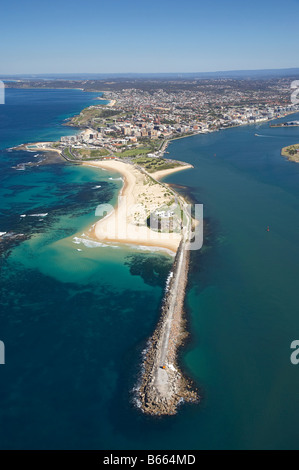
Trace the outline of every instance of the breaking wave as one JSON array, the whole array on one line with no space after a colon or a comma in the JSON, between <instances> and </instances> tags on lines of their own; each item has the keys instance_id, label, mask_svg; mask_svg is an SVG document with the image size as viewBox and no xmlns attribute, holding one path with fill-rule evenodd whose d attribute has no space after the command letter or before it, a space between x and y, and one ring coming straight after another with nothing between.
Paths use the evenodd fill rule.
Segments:
<instances>
[{"instance_id":1,"label":"breaking wave","mask_svg":"<svg viewBox=\"0 0 299 470\"><path fill-rule=\"evenodd\" d=\"M119 248L118 246L103 244L105 243L98 242L90 239L77 237L73 237L73 243L76 244L82 244L86 247L89 248L106 247L115 248Z\"/></svg>"}]
</instances>

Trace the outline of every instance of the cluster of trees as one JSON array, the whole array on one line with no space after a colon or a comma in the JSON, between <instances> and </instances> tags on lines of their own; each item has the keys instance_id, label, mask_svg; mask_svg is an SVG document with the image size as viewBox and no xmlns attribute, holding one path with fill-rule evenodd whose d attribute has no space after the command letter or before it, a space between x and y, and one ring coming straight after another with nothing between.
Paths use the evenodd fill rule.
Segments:
<instances>
[{"instance_id":1,"label":"cluster of trees","mask_svg":"<svg viewBox=\"0 0 299 470\"><path fill-rule=\"evenodd\" d=\"M290 146L288 150L287 150L289 155L293 156L297 154L297 150L299 150L299 149L295 148L297 147L292 146L291 147Z\"/></svg>"}]
</instances>

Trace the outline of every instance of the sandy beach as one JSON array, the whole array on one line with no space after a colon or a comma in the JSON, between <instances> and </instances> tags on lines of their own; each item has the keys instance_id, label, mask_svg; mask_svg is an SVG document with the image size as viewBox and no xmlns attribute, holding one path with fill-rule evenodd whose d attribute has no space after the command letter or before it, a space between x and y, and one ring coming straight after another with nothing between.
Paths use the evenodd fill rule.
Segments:
<instances>
[{"instance_id":1,"label":"sandy beach","mask_svg":"<svg viewBox=\"0 0 299 470\"><path fill-rule=\"evenodd\" d=\"M164 177L176 172L184 170L193 168L194 167L190 164L185 164L187 165L182 165L182 166L171 169L162 170L152 173L151 174L152 177L158 180L162 179Z\"/></svg>"},{"instance_id":2,"label":"sandy beach","mask_svg":"<svg viewBox=\"0 0 299 470\"><path fill-rule=\"evenodd\" d=\"M94 229L94 234L96 238L102 241L113 243L130 244L136 244L142 246L150 246L163 249L170 250L175 253L179 245L181 238L181 233L163 233L152 230L146 225L146 219L151 211L155 210L168 203L173 199L172 193L166 194L165 187L158 183L154 183L150 178L131 165L117 161L108 161L93 161L85 163L83 165L91 166L114 171L121 174L124 180L124 184L120 194L118 204L116 208L107 211L109 213L96 223ZM152 176L157 179L180 170L192 167L186 165L181 167L163 171L155 172ZM105 215L106 210L101 214Z\"/></svg>"},{"instance_id":3,"label":"sandy beach","mask_svg":"<svg viewBox=\"0 0 299 470\"><path fill-rule=\"evenodd\" d=\"M113 100L109 101L109 103L105 106L109 107L113 107L115 105L116 101L117 100Z\"/></svg>"}]
</instances>

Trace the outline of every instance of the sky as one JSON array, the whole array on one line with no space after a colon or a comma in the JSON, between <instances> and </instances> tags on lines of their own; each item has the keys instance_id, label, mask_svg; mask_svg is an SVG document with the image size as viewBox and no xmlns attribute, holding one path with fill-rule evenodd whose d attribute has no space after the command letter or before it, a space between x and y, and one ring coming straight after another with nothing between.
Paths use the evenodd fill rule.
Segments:
<instances>
[{"instance_id":1,"label":"sky","mask_svg":"<svg viewBox=\"0 0 299 470\"><path fill-rule=\"evenodd\" d=\"M252 0L246 2L242 0L137 0L52 0L47 2L39 0L10 0L2 3L0 10L0 74L74 73L172 73L284 68L299 67L298 40L299 0Z\"/></svg>"}]
</instances>

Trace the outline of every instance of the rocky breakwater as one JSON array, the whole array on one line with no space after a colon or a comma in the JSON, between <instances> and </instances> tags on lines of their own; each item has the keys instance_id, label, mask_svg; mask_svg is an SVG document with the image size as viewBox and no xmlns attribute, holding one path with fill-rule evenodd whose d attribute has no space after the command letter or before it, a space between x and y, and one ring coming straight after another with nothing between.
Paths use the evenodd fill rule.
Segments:
<instances>
[{"instance_id":1,"label":"rocky breakwater","mask_svg":"<svg viewBox=\"0 0 299 470\"><path fill-rule=\"evenodd\" d=\"M143 412L152 415L172 415L176 413L178 405L183 401L198 401L199 398L197 392L193 389L191 381L185 378L177 364L177 355L178 349L187 336L184 317L184 304L185 292L187 281L190 251L186 249L186 243L182 240L177 252L172 271L169 276L165 294L162 305L160 320L152 336L149 341L149 345L144 359L143 368L143 373L140 386L137 391L139 403Z\"/></svg>"}]
</instances>

